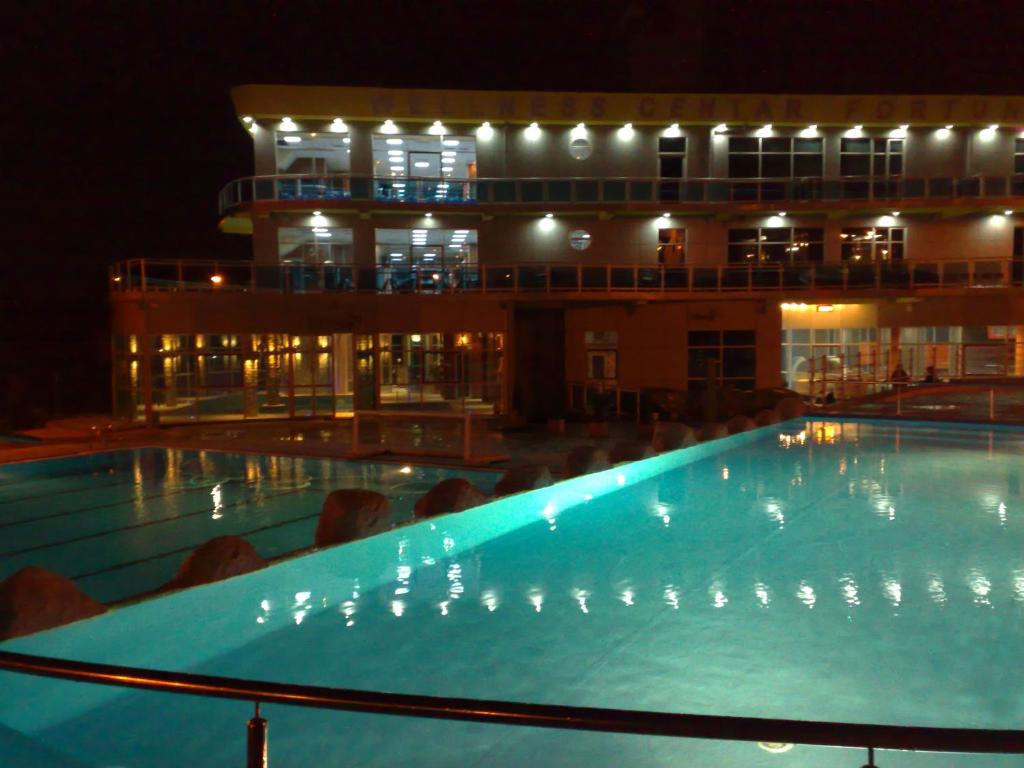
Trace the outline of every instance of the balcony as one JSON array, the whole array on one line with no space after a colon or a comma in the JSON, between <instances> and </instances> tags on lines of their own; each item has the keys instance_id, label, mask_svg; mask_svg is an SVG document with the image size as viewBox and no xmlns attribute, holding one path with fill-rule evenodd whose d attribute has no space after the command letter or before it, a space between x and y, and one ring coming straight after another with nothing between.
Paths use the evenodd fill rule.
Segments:
<instances>
[{"instance_id":1,"label":"balcony","mask_svg":"<svg viewBox=\"0 0 1024 768\"><path fill-rule=\"evenodd\" d=\"M698 208L741 204L775 206L785 202L808 205L845 203L863 205L913 202L925 205L966 204L1024 196L1024 175L881 179L875 180L857 177L791 179L767 179L555 178L522 178L430 179L407 177L378 178L345 174L326 175L279 175L246 177L229 182L220 193L219 208L222 215L241 207L259 203L341 203L515 206L568 205L663 206L667 204Z\"/></svg>"},{"instance_id":2,"label":"balcony","mask_svg":"<svg viewBox=\"0 0 1024 768\"><path fill-rule=\"evenodd\" d=\"M225 292L330 293L452 295L550 295L639 294L659 296L730 294L807 294L868 296L875 292L982 291L1024 286L1024 265L1007 260L973 260L884 263L837 263L790 265L678 266L639 264L522 263L503 265L462 265L434 268L288 264L258 265L248 262L137 259L115 263L109 272L113 293L174 291Z\"/></svg>"}]
</instances>

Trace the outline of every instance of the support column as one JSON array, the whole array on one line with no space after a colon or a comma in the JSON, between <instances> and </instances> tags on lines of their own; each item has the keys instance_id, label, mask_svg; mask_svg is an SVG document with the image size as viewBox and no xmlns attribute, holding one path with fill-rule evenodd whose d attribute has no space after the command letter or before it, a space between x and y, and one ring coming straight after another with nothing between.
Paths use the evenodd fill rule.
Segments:
<instances>
[{"instance_id":1,"label":"support column","mask_svg":"<svg viewBox=\"0 0 1024 768\"><path fill-rule=\"evenodd\" d=\"M1019 377L1024 375L1024 325L1016 325L1015 330L1014 357L1014 366L1013 375Z\"/></svg>"}]
</instances>

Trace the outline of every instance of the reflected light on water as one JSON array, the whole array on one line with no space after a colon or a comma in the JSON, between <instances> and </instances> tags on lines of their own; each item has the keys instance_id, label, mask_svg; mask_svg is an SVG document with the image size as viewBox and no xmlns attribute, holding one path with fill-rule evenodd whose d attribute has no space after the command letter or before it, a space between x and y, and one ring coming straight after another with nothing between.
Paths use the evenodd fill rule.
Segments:
<instances>
[{"instance_id":1,"label":"reflected light on water","mask_svg":"<svg viewBox=\"0 0 1024 768\"><path fill-rule=\"evenodd\" d=\"M211 517L215 520L220 519L223 515L223 505L221 484L218 484L213 487L210 493L214 505Z\"/></svg>"},{"instance_id":2,"label":"reflected light on water","mask_svg":"<svg viewBox=\"0 0 1024 768\"><path fill-rule=\"evenodd\" d=\"M934 602L939 605L944 605L947 601L947 597L942 578L937 575L933 574L929 576L928 591L929 595Z\"/></svg>"},{"instance_id":3,"label":"reflected light on water","mask_svg":"<svg viewBox=\"0 0 1024 768\"><path fill-rule=\"evenodd\" d=\"M575 588L572 592L572 597L577 603L581 612L585 614L589 613L587 602L590 592L586 590Z\"/></svg>"},{"instance_id":4,"label":"reflected light on water","mask_svg":"<svg viewBox=\"0 0 1024 768\"><path fill-rule=\"evenodd\" d=\"M990 580L979 568L973 568L968 571L967 578L967 582L974 596L972 601L978 605L992 605L989 597L992 585Z\"/></svg>"},{"instance_id":5,"label":"reflected light on water","mask_svg":"<svg viewBox=\"0 0 1024 768\"><path fill-rule=\"evenodd\" d=\"M755 596L757 599L760 606L767 607L770 605L770 594L768 586L762 582L755 583L754 592Z\"/></svg>"},{"instance_id":6,"label":"reflected light on water","mask_svg":"<svg viewBox=\"0 0 1024 768\"><path fill-rule=\"evenodd\" d=\"M633 606L635 603L635 592L631 589L627 588L620 593L619 599L627 606Z\"/></svg>"},{"instance_id":7,"label":"reflected light on water","mask_svg":"<svg viewBox=\"0 0 1024 768\"><path fill-rule=\"evenodd\" d=\"M538 589L532 589L528 595L528 599L537 613L541 612L544 600L543 593Z\"/></svg>"},{"instance_id":8,"label":"reflected light on water","mask_svg":"<svg viewBox=\"0 0 1024 768\"><path fill-rule=\"evenodd\" d=\"M664 592L664 600L666 604L672 608L677 610L680 604L679 593L676 587L670 584L665 587Z\"/></svg>"},{"instance_id":9,"label":"reflected light on water","mask_svg":"<svg viewBox=\"0 0 1024 768\"><path fill-rule=\"evenodd\" d=\"M481 597L481 604L485 606L489 612L494 612L500 603L497 593L493 590L486 590Z\"/></svg>"},{"instance_id":10,"label":"reflected light on water","mask_svg":"<svg viewBox=\"0 0 1024 768\"><path fill-rule=\"evenodd\" d=\"M844 600L850 607L858 606L861 604L858 587L852 575L847 573L839 579L840 585L840 590Z\"/></svg>"},{"instance_id":11,"label":"reflected light on water","mask_svg":"<svg viewBox=\"0 0 1024 768\"><path fill-rule=\"evenodd\" d=\"M817 602L817 598L813 588L807 582L802 581L799 586L796 593L797 598L805 605L809 608L813 608Z\"/></svg>"},{"instance_id":12,"label":"reflected light on water","mask_svg":"<svg viewBox=\"0 0 1024 768\"><path fill-rule=\"evenodd\" d=\"M892 577L885 576L882 582L882 591L887 600L891 603L893 607L897 608L901 605L902 599L902 587L899 581Z\"/></svg>"},{"instance_id":13,"label":"reflected light on water","mask_svg":"<svg viewBox=\"0 0 1024 768\"><path fill-rule=\"evenodd\" d=\"M404 614L406 606L404 601L398 599L391 601L391 611L395 617L400 617Z\"/></svg>"},{"instance_id":14,"label":"reflected light on water","mask_svg":"<svg viewBox=\"0 0 1024 768\"><path fill-rule=\"evenodd\" d=\"M709 596L711 597L712 605L716 608L722 608L728 603L728 599L724 593L724 585L717 581L712 583L711 587L709 589Z\"/></svg>"}]
</instances>

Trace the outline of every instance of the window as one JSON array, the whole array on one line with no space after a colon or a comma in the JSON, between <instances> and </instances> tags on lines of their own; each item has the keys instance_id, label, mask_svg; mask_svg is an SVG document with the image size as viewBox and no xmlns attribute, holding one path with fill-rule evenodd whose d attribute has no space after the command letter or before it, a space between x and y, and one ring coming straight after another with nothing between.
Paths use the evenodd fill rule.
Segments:
<instances>
[{"instance_id":1,"label":"window","mask_svg":"<svg viewBox=\"0 0 1024 768\"><path fill-rule=\"evenodd\" d=\"M704 390L710 381L723 385L729 385L739 389L751 389L755 388L756 366L756 332L752 330L712 330L708 331L689 331L688 336L688 389L693 390Z\"/></svg>"},{"instance_id":2,"label":"window","mask_svg":"<svg viewBox=\"0 0 1024 768\"><path fill-rule=\"evenodd\" d=\"M843 138L841 142L840 163L841 176L859 176L879 178L903 175L903 156L904 140L885 138Z\"/></svg>"},{"instance_id":3,"label":"window","mask_svg":"<svg viewBox=\"0 0 1024 768\"><path fill-rule=\"evenodd\" d=\"M465 287L478 280L476 252L477 231L468 229L376 229L375 234L377 273L377 290L383 292L435 292L447 287Z\"/></svg>"},{"instance_id":4,"label":"window","mask_svg":"<svg viewBox=\"0 0 1024 768\"><path fill-rule=\"evenodd\" d=\"M399 135L374 135L372 141L374 175L379 178L390 177L475 179L477 166L475 138L467 136Z\"/></svg>"},{"instance_id":5,"label":"window","mask_svg":"<svg viewBox=\"0 0 1024 768\"><path fill-rule=\"evenodd\" d=\"M590 157L593 151L593 145L587 138L575 138L570 141L569 148L569 152L573 159L582 161Z\"/></svg>"},{"instance_id":6,"label":"window","mask_svg":"<svg viewBox=\"0 0 1024 768\"><path fill-rule=\"evenodd\" d=\"M618 333L614 331L587 331L584 335L584 342L586 349L586 374L588 379L595 380L612 380L617 378L617 353Z\"/></svg>"},{"instance_id":7,"label":"window","mask_svg":"<svg viewBox=\"0 0 1024 768\"><path fill-rule=\"evenodd\" d=\"M731 228L729 232L728 261L733 264L756 263L791 264L822 261L824 252L824 232L823 228L785 227Z\"/></svg>"},{"instance_id":8,"label":"window","mask_svg":"<svg viewBox=\"0 0 1024 768\"><path fill-rule=\"evenodd\" d=\"M279 262L284 263L327 264L351 264L352 240L352 229L318 227L314 229L291 227L278 228L278 240Z\"/></svg>"},{"instance_id":9,"label":"window","mask_svg":"<svg viewBox=\"0 0 1024 768\"><path fill-rule=\"evenodd\" d=\"M676 265L681 265L685 263L685 240L686 230L682 228L659 228L658 233L658 242L657 251L659 264L671 266Z\"/></svg>"},{"instance_id":10,"label":"window","mask_svg":"<svg viewBox=\"0 0 1024 768\"><path fill-rule=\"evenodd\" d=\"M659 137L658 142L659 176L663 178L678 179L685 177L686 137Z\"/></svg>"},{"instance_id":11,"label":"window","mask_svg":"<svg viewBox=\"0 0 1024 768\"><path fill-rule=\"evenodd\" d=\"M591 236L586 230L574 230L569 235L569 239L570 245L573 250L583 251L589 248L591 244Z\"/></svg>"},{"instance_id":12,"label":"window","mask_svg":"<svg viewBox=\"0 0 1024 768\"><path fill-rule=\"evenodd\" d=\"M1024 174L1024 138L1015 138L1014 165L1014 174Z\"/></svg>"},{"instance_id":13,"label":"window","mask_svg":"<svg viewBox=\"0 0 1024 768\"><path fill-rule=\"evenodd\" d=\"M283 174L328 174L349 172L351 167L350 158L349 137L332 134L324 134L297 132L277 132L275 136L277 172Z\"/></svg>"},{"instance_id":14,"label":"window","mask_svg":"<svg viewBox=\"0 0 1024 768\"><path fill-rule=\"evenodd\" d=\"M729 137L729 178L787 178L820 177L823 173L823 138L741 137Z\"/></svg>"},{"instance_id":15,"label":"window","mask_svg":"<svg viewBox=\"0 0 1024 768\"><path fill-rule=\"evenodd\" d=\"M842 240L841 255L843 261L865 262L886 261L900 261L904 258L905 238L905 227L863 227L861 228L843 228L840 236Z\"/></svg>"},{"instance_id":16,"label":"window","mask_svg":"<svg viewBox=\"0 0 1024 768\"><path fill-rule=\"evenodd\" d=\"M1019 286L1024 284L1024 227L1015 227L1013 244L1012 275L1013 284Z\"/></svg>"}]
</instances>

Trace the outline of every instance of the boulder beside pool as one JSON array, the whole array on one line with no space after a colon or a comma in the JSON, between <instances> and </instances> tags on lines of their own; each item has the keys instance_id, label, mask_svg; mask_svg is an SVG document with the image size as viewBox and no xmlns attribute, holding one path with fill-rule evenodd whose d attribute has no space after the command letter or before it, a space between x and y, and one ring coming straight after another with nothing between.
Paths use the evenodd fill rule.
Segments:
<instances>
[{"instance_id":1,"label":"boulder beside pool","mask_svg":"<svg viewBox=\"0 0 1024 768\"><path fill-rule=\"evenodd\" d=\"M566 456L564 462L564 473L566 477L574 477L607 469L611 466L608 455L604 450L592 446L584 445L572 449Z\"/></svg>"},{"instance_id":2,"label":"boulder beside pool","mask_svg":"<svg viewBox=\"0 0 1024 768\"><path fill-rule=\"evenodd\" d=\"M494 487L496 495L503 496L548 486L552 485L552 477L549 468L543 465L525 465L507 471Z\"/></svg>"},{"instance_id":3,"label":"boulder beside pool","mask_svg":"<svg viewBox=\"0 0 1024 768\"><path fill-rule=\"evenodd\" d=\"M693 429L687 425L675 422L658 422L655 426L652 442L653 448L657 453L694 446L698 441Z\"/></svg>"},{"instance_id":4,"label":"boulder beside pool","mask_svg":"<svg viewBox=\"0 0 1024 768\"><path fill-rule=\"evenodd\" d=\"M757 427L757 423L753 420L743 415L737 415L730 419L725 425L729 434L731 435L752 430Z\"/></svg>"},{"instance_id":5,"label":"boulder beside pool","mask_svg":"<svg viewBox=\"0 0 1024 768\"><path fill-rule=\"evenodd\" d=\"M387 530L391 509L390 499L382 494L364 489L339 489L328 494L323 503L315 536L315 546L321 547L344 543L367 537Z\"/></svg>"},{"instance_id":6,"label":"boulder beside pool","mask_svg":"<svg viewBox=\"0 0 1024 768\"><path fill-rule=\"evenodd\" d=\"M789 419L798 418L804 415L805 409L804 403L798 398L786 398L778 402L775 409L781 420L785 421Z\"/></svg>"},{"instance_id":7,"label":"boulder beside pool","mask_svg":"<svg viewBox=\"0 0 1024 768\"><path fill-rule=\"evenodd\" d=\"M449 478L438 483L415 503L414 513L415 519L426 519L449 513L461 511L482 504L487 500L488 496L463 478Z\"/></svg>"},{"instance_id":8,"label":"boulder beside pool","mask_svg":"<svg viewBox=\"0 0 1024 768\"><path fill-rule=\"evenodd\" d=\"M615 444L609 453L609 459L612 464L635 461L645 459L657 455L654 449L650 444L637 441L623 441Z\"/></svg>"},{"instance_id":9,"label":"boulder beside pool","mask_svg":"<svg viewBox=\"0 0 1024 768\"><path fill-rule=\"evenodd\" d=\"M0 582L0 641L52 628L105 613L107 608L84 593L67 577L36 566L26 566Z\"/></svg>"},{"instance_id":10,"label":"boulder beside pool","mask_svg":"<svg viewBox=\"0 0 1024 768\"><path fill-rule=\"evenodd\" d=\"M164 586L162 590L180 589L218 581L251 572L266 567L266 561L258 555L252 545L239 536L223 536L209 540L195 549L182 564L176 576Z\"/></svg>"},{"instance_id":11,"label":"boulder beside pool","mask_svg":"<svg viewBox=\"0 0 1024 768\"><path fill-rule=\"evenodd\" d=\"M700 442L705 442L725 437L729 435L729 431L725 424L718 422L711 422L702 426L698 434L698 438Z\"/></svg>"}]
</instances>

